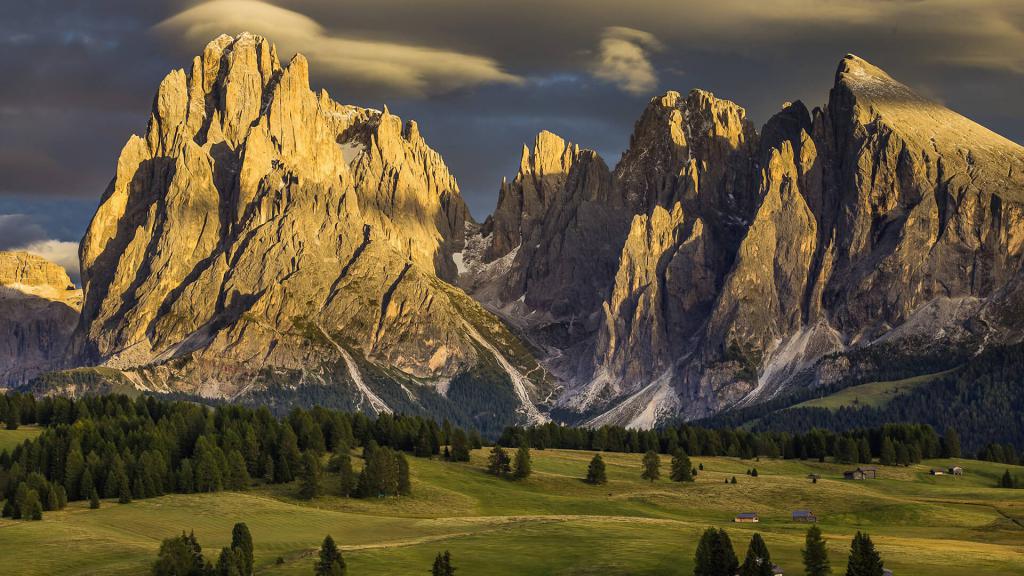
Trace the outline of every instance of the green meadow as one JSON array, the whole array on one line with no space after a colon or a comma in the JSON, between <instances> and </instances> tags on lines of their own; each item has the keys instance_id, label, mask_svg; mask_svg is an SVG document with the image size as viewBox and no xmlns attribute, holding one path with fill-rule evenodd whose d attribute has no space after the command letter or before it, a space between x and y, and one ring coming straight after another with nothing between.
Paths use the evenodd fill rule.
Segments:
<instances>
[{"instance_id":1,"label":"green meadow","mask_svg":"<svg viewBox=\"0 0 1024 576\"><path fill-rule=\"evenodd\" d=\"M664 479L651 483L639 479L641 455L605 453L609 483L594 487L581 481L593 452L533 450L533 476L523 481L500 479L484 473L487 450L476 450L468 464L410 457L414 494L410 497L369 501L328 496L307 502L295 499L296 485L257 486L247 492L166 496L122 505L106 500L97 511L78 501L38 522L0 520L0 552L6 575L145 574L163 538L193 529L209 559L229 542L232 524L245 521L253 534L258 574L311 575L313 558L324 535L331 534L341 547L351 575L426 574L437 551L450 550L460 575L692 575L692 557L700 532L710 526L727 528L741 561L751 533L762 532L774 559L789 574L801 574L800 551L806 526L789 521L793 509L810 508L817 514L828 542L835 574L843 574L850 539L856 530L868 530L888 566L898 574L963 575L1024 574L1024 491L993 488L1006 466L968 460L935 460L905 468L881 468L880 480L842 481L842 464L777 460L746 461L732 458L693 458L705 467L694 483L678 484ZM929 476L928 468L957 462L967 469L963 478ZM733 524L738 512L759 512L760 524ZM823 476L816 484L806 480L810 472ZM669 460L662 457L662 475L667 477ZM755 466L760 474L755 479L745 472ZM1024 468L1011 466L1011 472L1024 476ZM737 485L725 482L736 475Z\"/></svg>"},{"instance_id":2,"label":"green meadow","mask_svg":"<svg viewBox=\"0 0 1024 576\"><path fill-rule=\"evenodd\" d=\"M883 407L899 395L908 393L921 386L925 385L950 372L946 371L941 373L921 375L895 381L873 382L845 388L827 396L805 401L794 406L794 408L825 408L831 410L836 410L842 407Z\"/></svg>"},{"instance_id":3,"label":"green meadow","mask_svg":"<svg viewBox=\"0 0 1024 576\"><path fill-rule=\"evenodd\" d=\"M18 445L25 441L36 437L42 432L42 428L35 426L21 426L16 430L10 430L0 429L0 452L13 450Z\"/></svg>"}]
</instances>

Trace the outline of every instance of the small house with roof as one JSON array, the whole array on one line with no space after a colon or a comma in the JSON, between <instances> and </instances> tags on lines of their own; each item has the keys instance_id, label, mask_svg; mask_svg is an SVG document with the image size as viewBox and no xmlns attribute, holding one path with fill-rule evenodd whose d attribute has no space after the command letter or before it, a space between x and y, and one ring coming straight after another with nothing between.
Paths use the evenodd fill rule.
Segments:
<instances>
[{"instance_id":1,"label":"small house with roof","mask_svg":"<svg viewBox=\"0 0 1024 576\"><path fill-rule=\"evenodd\" d=\"M797 522L806 522L813 523L817 521L816 517L811 510L796 510L792 512L792 521Z\"/></svg>"},{"instance_id":2,"label":"small house with roof","mask_svg":"<svg viewBox=\"0 0 1024 576\"><path fill-rule=\"evenodd\" d=\"M877 467L871 466L863 466L857 468L854 470L844 472L844 478L858 480L873 479L877 479Z\"/></svg>"},{"instance_id":3,"label":"small house with roof","mask_svg":"<svg viewBox=\"0 0 1024 576\"><path fill-rule=\"evenodd\" d=\"M759 523L759 515L755 512L747 512L735 515L734 522L739 523Z\"/></svg>"}]
</instances>

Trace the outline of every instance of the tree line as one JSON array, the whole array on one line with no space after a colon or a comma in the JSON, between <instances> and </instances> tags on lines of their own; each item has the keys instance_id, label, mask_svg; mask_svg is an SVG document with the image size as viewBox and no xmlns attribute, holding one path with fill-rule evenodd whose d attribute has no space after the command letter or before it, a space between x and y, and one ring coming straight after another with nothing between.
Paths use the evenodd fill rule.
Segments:
<instances>
[{"instance_id":1,"label":"tree line","mask_svg":"<svg viewBox=\"0 0 1024 576\"><path fill-rule=\"evenodd\" d=\"M268 409L221 405L214 408L190 402L163 400L150 396L109 395L72 399L13 394L0 397L5 423L34 424L44 427L40 435L0 454L0 498L4 499L3 514L13 518L39 518L42 512L62 508L67 501L89 500L98 508L100 498L114 498L123 503L170 493L210 492L245 489L255 481L277 484L298 481L300 497L313 498L328 490L346 497L384 497L408 494L411 490L405 452L425 457L442 454L455 461L468 461L470 450L483 445L479 433L420 417L384 414L372 420L362 413L346 413L319 408L295 409L284 418L274 417ZM361 445L363 465L359 474L353 472L351 452ZM321 458L331 453L326 470L321 468ZM329 473L334 480L325 485Z\"/></svg>"},{"instance_id":2,"label":"tree line","mask_svg":"<svg viewBox=\"0 0 1024 576\"><path fill-rule=\"evenodd\" d=\"M628 429L616 426L603 426L599 428L586 428L547 423L542 425L527 427L507 427L497 441L502 446L517 446L524 443L538 449L550 448L632 453L654 453L672 455L680 451L689 456L727 456L751 459L762 456L771 458L824 460L829 457L840 463L869 463L877 459L882 465L908 465L929 458L960 458L961 454L959 434L951 427L941 437L928 425L906 424L887 424L876 428L858 429L839 433L823 429L811 429L805 432L752 431L739 428L707 428L684 424L649 430Z\"/></svg>"}]
</instances>

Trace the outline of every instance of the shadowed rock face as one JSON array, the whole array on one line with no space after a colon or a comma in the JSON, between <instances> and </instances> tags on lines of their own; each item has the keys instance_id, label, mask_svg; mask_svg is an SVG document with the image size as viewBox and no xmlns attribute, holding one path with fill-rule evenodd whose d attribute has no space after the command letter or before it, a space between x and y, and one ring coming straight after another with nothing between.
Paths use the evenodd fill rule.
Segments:
<instances>
[{"instance_id":1,"label":"shadowed rock face","mask_svg":"<svg viewBox=\"0 0 1024 576\"><path fill-rule=\"evenodd\" d=\"M132 136L118 160L117 172L80 246L85 301L73 351L78 362L103 365L135 373L137 384L216 396L243 394L267 370L293 374L291 385L332 380L325 367L345 362L347 378L375 411L385 410L355 371L359 359L400 372L405 378L443 381L481 362L480 334L500 333L503 327L465 296L442 281L456 276L452 254L463 249L466 209L455 181L438 154L427 146L413 121L405 124L391 113L337 104L326 93L309 90L307 62L300 54L282 65L274 47L262 37L246 34L215 39L193 62L191 73L175 70L161 82L145 137Z\"/></svg>"},{"instance_id":2,"label":"shadowed rock face","mask_svg":"<svg viewBox=\"0 0 1024 576\"><path fill-rule=\"evenodd\" d=\"M810 111L800 102L788 104L757 133L740 106L701 90L653 97L636 124L628 149L612 170L597 154L543 131L522 153L518 174L501 185L497 208L482 226L470 221L453 176L411 123L388 112L343 105L309 89L307 63L300 55L282 65L273 46L259 36L214 39L186 72L174 71L161 82L145 137L131 137L118 160L116 174L81 245L84 302L69 359L118 369L135 386L216 396L243 396L271 379L288 386L346 381L365 409L381 413L396 390L416 409L421 387L447 394L448 384L471 371L506 378L522 421L541 421L551 401L571 420L645 427L670 417L696 418L737 405L760 402L801 385L827 383L842 373L851 350L883 344L900 355L1019 339L1024 327L1024 286L1019 271L1024 224L1024 149L926 99L854 55L842 59L827 106ZM40 359L63 346L55 337Z\"/></svg>"},{"instance_id":3,"label":"shadowed rock face","mask_svg":"<svg viewBox=\"0 0 1024 576\"><path fill-rule=\"evenodd\" d=\"M836 371L818 363L823 356L883 342L914 354L913 346L969 346L976 338L1018 339L1023 298L1019 278L1024 190L1024 149L953 112L919 96L872 65L852 55L841 61L827 107L809 112L801 102L788 104L756 134L740 107L698 90L684 98L674 91L653 99L638 121L630 145L612 174L609 206L631 215L599 310L585 309L601 319L578 336L591 346L567 345L553 360L565 364L565 349L593 359L578 362L560 404L594 422L645 426L668 416L701 417L737 403L759 402L784 391L798 372L813 383L830 381ZM544 230L544 220L563 218L564 208L518 200L524 169L512 184L504 186L494 221L493 257L521 238L499 238L499 230ZM519 293L488 294L484 301L515 321L516 315L552 312L547 302L559 301L558 286L551 286L525 310L507 305ZM531 268L530 256L519 252L506 277L517 278ZM572 257L543 257L546 269L575 269ZM553 180L553 188L570 197L562 180Z\"/></svg>"},{"instance_id":4,"label":"shadowed rock face","mask_svg":"<svg viewBox=\"0 0 1024 576\"><path fill-rule=\"evenodd\" d=\"M22 252L0 252L0 387L13 387L22 385L41 372L60 367L68 343L76 325L81 304L82 292L75 287L63 268L40 257Z\"/></svg>"}]
</instances>

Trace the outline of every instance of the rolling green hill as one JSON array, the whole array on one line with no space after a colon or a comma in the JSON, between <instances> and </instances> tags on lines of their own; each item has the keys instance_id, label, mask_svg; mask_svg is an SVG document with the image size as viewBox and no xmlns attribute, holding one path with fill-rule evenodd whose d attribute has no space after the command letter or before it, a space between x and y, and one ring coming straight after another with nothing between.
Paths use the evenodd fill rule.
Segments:
<instances>
[{"instance_id":1,"label":"rolling green hill","mask_svg":"<svg viewBox=\"0 0 1024 576\"><path fill-rule=\"evenodd\" d=\"M951 372L951 370L938 373L916 376L899 380L882 382L872 382L842 389L829 395L796 404L793 408L826 408L830 410L836 410L842 407L882 407L888 404L899 395L906 394Z\"/></svg>"},{"instance_id":2,"label":"rolling green hill","mask_svg":"<svg viewBox=\"0 0 1024 576\"><path fill-rule=\"evenodd\" d=\"M993 488L1005 465L963 460L968 475L962 478L928 476L927 468L951 461L930 461L906 468L882 468L879 481L843 481L843 466L830 463L695 457L705 468L694 484L640 481L640 454L604 453L610 484L593 487L580 481L593 452L557 450L533 451L534 476L518 483L485 474L486 450L477 450L466 465L410 457L414 496L372 501L326 497L307 502L294 499L296 485L258 486L247 492L164 496L123 505L107 500L99 510L89 510L85 502L74 502L61 512L47 512L42 522L0 520L0 554L7 574L143 574L149 567L163 538L194 529L209 558L229 541L232 523L246 521L255 539L258 574L310 574L316 547L328 532L342 546L351 576L426 573L436 552L450 550L461 575L573 575L596 574L679 575L692 573L692 557L700 531L709 526L726 526L741 559L753 530L763 533L774 558L789 574L801 572L800 554L805 526L789 522L792 509L812 508L830 544L834 573L843 573L850 539L856 530L869 530L887 565L898 574L962 575L965 566L978 575L1024 573L1024 492ZM734 514L757 510L763 521L757 525L734 525ZM816 485L805 480L811 471L823 475ZM756 479L744 474L752 466L760 471ZM662 475L667 475L668 460L663 457ZM1012 468L1013 473L1024 475L1024 467ZM737 485L724 482L735 474Z\"/></svg>"},{"instance_id":3,"label":"rolling green hill","mask_svg":"<svg viewBox=\"0 0 1024 576\"><path fill-rule=\"evenodd\" d=\"M17 446L26 440L34 438L40 434L42 430L39 426L24 425L15 430L0 429L0 452L12 450Z\"/></svg>"}]
</instances>

